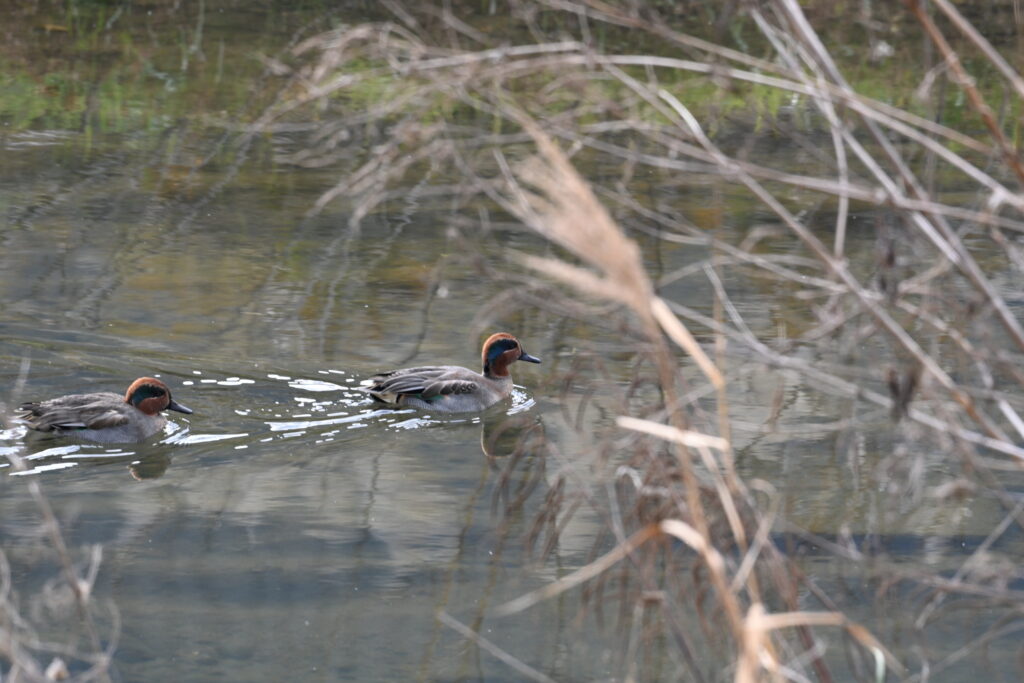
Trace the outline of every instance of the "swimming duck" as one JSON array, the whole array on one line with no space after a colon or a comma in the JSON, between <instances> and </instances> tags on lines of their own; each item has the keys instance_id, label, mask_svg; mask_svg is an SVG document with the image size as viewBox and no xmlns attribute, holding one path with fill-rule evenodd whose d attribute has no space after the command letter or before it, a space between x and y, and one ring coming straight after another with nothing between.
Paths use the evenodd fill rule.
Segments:
<instances>
[{"instance_id":1,"label":"swimming duck","mask_svg":"<svg viewBox=\"0 0 1024 683\"><path fill-rule=\"evenodd\" d=\"M377 401L397 406L408 406L442 412L459 412L480 411L511 395L513 384L507 366L518 360L534 363L541 363L540 359L526 353L517 339L508 333L498 333L490 336L484 343L482 349L483 375L460 366L428 366L400 369L378 374L363 382L362 390L367 392Z\"/></svg>"},{"instance_id":2,"label":"swimming duck","mask_svg":"<svg viewBox=\"0 0 1024 683\"><path fill-rule=\"evenodd\" d=\"M19 417L25 421L30 429L43 432L51 432L58 436L72 436L102 443L122 443L143 441L161 430L167 422L160 412L168 409L191 415L192 410L172 399L169 388L160 380L144 376L134 381L123 396L112 392L68 395L38 402L29 402L21 405Z\"/></svg>"}]
</instances>

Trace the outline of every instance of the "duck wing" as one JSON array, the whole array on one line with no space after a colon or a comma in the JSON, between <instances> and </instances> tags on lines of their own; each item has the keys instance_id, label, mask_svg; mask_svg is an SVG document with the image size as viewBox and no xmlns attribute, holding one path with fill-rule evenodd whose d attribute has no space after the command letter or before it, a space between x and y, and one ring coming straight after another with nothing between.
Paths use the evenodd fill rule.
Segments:
<instances>
[{"instance_id":1,"label":"duck wing","mask_svg":"<svg viewBox=\"0 0 1024 683\"><path fill-rule=\"evenodd\" d=\"M31 429L47 432L56 430L99 429L124 425L129 422L128 406L120 395L112 393L72 395L44 401L21 404L19 417L25 420Z\"/></svg>"},{"instance_id":2,"label":"duck wing","mask_svg":"<svg viewBox=\"0 0 1024 683\"><path fill-rule=\"evenodd\" d=\"M478 383L470 377L465 376L475 374L463 368L448 366L428 366L426 367L409 368L376 375L369 380L369 385L363 389L379 400L390 403L396 402L400 396L409 395L428 400L446 395L472 393L477 391Z\"/></svg>"},{"instance_id":3,"label":"duck wing","mask_svg":"<svg viewBox=\"0 0 1024 683\"><path fill-rule=\"evenodd\" d=\"M440 379L426 386L420 394L421 398L428 400L445 395L466 394L471 394L477 391L479 386L477 382L469 380L456 378L449 378L445 379Z\"/></svg>"}]
</instances>

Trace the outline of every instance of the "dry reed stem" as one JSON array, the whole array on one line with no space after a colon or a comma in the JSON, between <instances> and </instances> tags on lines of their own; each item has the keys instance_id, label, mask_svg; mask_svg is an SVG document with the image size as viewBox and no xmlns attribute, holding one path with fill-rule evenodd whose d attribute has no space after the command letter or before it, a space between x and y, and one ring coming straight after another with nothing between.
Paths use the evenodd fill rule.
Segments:
<instances>
[{"instance_id":1,"label":"dry reed stem","mask_svg":"<svg viewBox=\"0 0 1024 683\"><path fill-rule=\"evenodd\" d=\"M792 352L800 344L841 340L844 333L861 340L880 329L899 346L898 363L908 355L944 387L954 402L931 396L906 410L904 422L944 446L961 447L967 466L985 476L991 467L1019 468L1024 452L1013 440L1024 428L1011 394L992 380L1016 357L988 352L986 330L959 331L955 312L942 311L938 289L965 282L992 320L998 320L1019 351L1024 348L1020 325L965 241L949 223L956 220L966 235L971 223L1023 231L1024 195L1000 182L1002 168L991 172L978 158L1007 150L853 92L795 0L773 0L750 10L779 57L769 62L684 35L651 21L597 1L546 0L545 5L580 18L642 30L672 45L709 56L704 60L648 55L597 54L588 33L580 43L559 39L535 48L493 50L445 51L426 45L403 47L397 60L366 43L360 56L387 60L396 75L416 80L415 103L454 93L458 103L492 116L503 127L510 121L527 133L484 133L446 124L439 133L447 142L419 156L453 159L476 192L485 193L581 261L579 265L531 255L515 256L527 269L598 298L625 305L640 318L659 365L659 380L671 388L678 380L677 362L664 352L666 336L689 353L710 383L719 389L719 432L729 435L721 372L724 340L737 340L779 370L797 372L821 394L849 397L853 405L892 407L894 400L872 389L871 368L845 372ZM803 647L812 652L805 628L812 625L842 626L866 650L881 652L869 634L835 616L799 613L792 601L783 615L764 615L756 578L767 567L783 594L802 579L797 567L787 572L768 536L773 516L756 516L757 532L731 577L714 547L690 470L690 449L697 449L715 480L717 495L742 546L746 544L732 497L742 484L722 486L718 473L731 457L729 441L688 427L683 409L698 391L676 397L672 387L665 399L666 424L619 417L619 427L642 430L676 444L687 496L680 495L676 480L648 480L632 469L638 489L665 491L668 500L695 515L689 536L711 574L719 602L747 603L746 614L729 618L744 676L787 675L780 657L771 652L770 632L797 626ZM638 228L665 242L701 235L713 255L729 254L722 264L752 266L787 289L798 283L807 302L828 298L818 324L795 340L762 341L729 301L722 282L708 272L717 299L715 320L655 295L638 254L549 136L622 163L624 176L617 192L598 186L596 190L641 218ZM724 155L656 85L662 70L687 71L723 81L744 81L810 98L824 117L837 170L834 178L787 173ZM758 240L735 247L684 222L682 210L650 208L628 194L633 168L640 165L677 173L717 175L746 186L805 242L813 258L784 263L753 252ZM910 243L911 255L936 265L898 277L894 290L880 292L864 278L844 235L846 203L865 201L903 218L924 238ZM835 239L827 248L760 183L775 182L839 198ZM629 86L628 103L596 102L581 114L561 110L544 119L550 95L575 78L596 80L610 76ZM910 168L920 152L976 187L981 209L943 204L927 193ZM608 524L619 541L615 549L566 579L517 599L515 612L602 574L630 555L624 529L627 512L614 508ZM945 0L936 4L1020 93L1021 80ZM510 102L516 79L553 74L548 86L528 99L532 115L544 121L545 132ZM382 193L373 187L391 181L412 166L371 162L349 191ZM691 321L715 331L719 365L713 364L689 332ZM488 179L466 152L493 146L502 177ZM540 154L522 165L509 165L501 146L522 144L532 139ZM920 326L938 330L953 341L953 359L921 342ZM1000 592L960 580L942 585L940 589L993 597ZM880 147L869 149L854 130L860 120ZM1012 459L999 462L974 453L974 448L991 449ZM948 373L957 364L971 367L981 378L975 387L965 372ZM656 122L659 115L685 122L676 132ZM980 432L960 426L964 413L980 426ZM581 124L579 118L595 113L604 120ZM853 419L831 423L833 429L857 425ZM408 145L391 145L392 154L408 154ZM828 608L827 596L810 585L809 589ZM645 68L647 84L631 77ZM646 116L636 116L633 107L647 105ZM845 558L841 544L826 545ZM648 231L643 218L662 227ZM700 270L690 266L678 279ZM723 452L720 466L711 449Z\"/></svg>"},{"instance_id":2,"label":"dry reed stem","mask_svg":"<svg viewBox=\"0 0 1024 683\"><path fill-rule=\"evenodd\" d=\"M914 360L944 387L955 401L993 438L1002 439L1001 431L979 408L969 395L962 390L952 378L889 313L879 306L875 298L856 279L843 262L836 259L823 243L783 205L758 182L735 165L703 132L700 125L690 111L671 94L663 90L660 94L662 98L671 104L683 123L706 150L711 153L727 174L735 177L745 185L786 224L857 298L864 309L871 314Z\"/></svg>"},{"instance_id":3,"label":"dry reed stem","mask_svg":"<svg viewBox=\"0 0 1024 683\"><path fill-rule=\"evenodd\" d=\"M659 529L654 525L649 525L633 533L630 537L596 560L544 586L498 606L492 611L496 617L503 617L523 611L539 603L552 598L600 575L625 558L652 538L659 536Z\"/></svg>"},{"instance_id":4,"label":"dry reed stem","mask_svg":"<svg viewBox=\"0 0 1024 683\"><path fill-rule=\"evenodd\" d=\"M515 183L511 189L518 202L514 207L519 215L539 232L585 261L604 271L606 284L598 289L611 299L624 302L640 317L647 335L655 345L661 388L665 392L669 418L682 433L686 420L675 392L677 369L662 343L659 328L691 355L719 393L724 390L724 377L663 300L656 296L642 264L638 247L622 233L561 150L528 117L512 112L513 116L533 138L544 161L534 156L520 167L519 176L543 192L543 196L528 193ZM690 452L684 443L672 439L684 484L686 505L698 532L709 538L709 529ZM706 448L699 448L699 452L713 476L720 500L736 540L745 551L747 544L747 535L730 488L742 491L728 467L729 485L723 482L719 466ZM759 595L758 579L752 574L747 585L753 596ZM549 272L572 272L567 266L548 266ZM712 572L715 583L724 579ZM578 282L585 279L577 274L573 279ZM736 628L739 622L734 620L731 625Z\"/></svg>"},{"instance_id":5,"label":"dry reed stem","mask_svg":"<svg viewBox=\"0 0 1024 683\"><path fill-rule=\"evenodd\" d=\"M599 267L606 273L604 279L582 269L552 260L527 257L525 263L589 292L624 302L639 313L670 319L685 329L663 301L654 296L660 306L644 309L642 296L650 288L640 268L635 246L624 241L620 233L560 152L538 131L530 130L547 163L542 165L536 158L521 167L519 175L533 186L544 190L544 197L528 194L517 186L514 190L520 214L541 232L582 259ZM727 575L724 557L711 545L705 526L695 527L678 520L666 520L660 524L661 530L679 538L696 550L704 562L737 643L744 643L744 620L737 596ZM498 614L508 614L560 593L578 583L599 575L628 554L631 544L620 544L612 553L561 580L499 608ZM697 447L716 480L720 483L720 470L709 451L707 438L690 431L658 424L653 429L677 444ZM745 548L745 532L728 489L720 486L718 492L736 536ZM742 647L737 680L752 680L761 665L744 658ZM770 641L761 633L757 642L758 663L762 657L778 661ZM692 496L690 508L698 521L703 516L697 496ZM724 383L716 367L714 373L704 372L719 389ZM757 596L758 590L752 573L747 572L748 588ZM684 348L693 342L681 335L677 340ZM673 328L672 321L661 324L666 333ZM714 443L728 451L728 443L720 440ZM610 241L610 248L594 249L597 244L606 245ZM637 426L626 417L623 426ZM683 473L692 480L692 474L687 471Z\"/></svg>"},{"instance_id":6,"label":"dry reed stem","mask_svg":"<svg viewBox=\"0 0 1024 683\"><path fill-rule=\"evenodd\" d=\"M966 20L948 0L932 0L933 4L941 10L951 21L984 55L997 69L1013 87L1019 98L1024 99L1024 78L1012 67L1003 58L970 22Z\"/></svg>"},{"instance_id":7,"label":"dry reed stem","mask_svg":"<svg viewBox=\"0 0 1024 683\"><path fill-rule=\"evenodd\" d=\"M39 512L44 529L54 549L66 585L71 593L76 610L92 649L91 653L79 652L73 648L41 643L32 638L24 648L14 634L6 629L0 629L0 633L6 633L6 642L0 642L0 652L7 652L12 666L26 668L30 677L46 680L50 672L59 673L66 668L63 662L52 661L45 671L41 671L30 649L45 649L91 663L90 669L76 677L80 680L109 680L109 670L118 638L120 626L116 611L114 629L105 649L102 644L92 610L92 593L102 559L102 546L91 545L90 559L84 576L80 576L64 537L60 523L37 478L29 478L25 485ZM0 551L0 608L4 609L6 617L27 630L30 626L21 619L8 597L11 590L9 566ZM31 364L28 358L23 357L18 377L13 386L12 403L18 404L18 397L27 381ZM5 455L10 464L13 472L26 472L28 468L23 458L15 451ZM3 419L7 423L7 413L2 411Z\"/></svg>"},{"instance_id":8,"label":"dry reed stem","mask_svg":"<svg viewBox=\"0 0 1024 683\"><path fill-rule=\"evenodd\" d=\"M642 314L647 311L652 292L637 245L623 235L564 155L545 134L533 129L533 135L544 158L533 157L522 164L518 170L518 176L541 191L543 195L527 195L526 199L537 218L533 226L542 235L603 272L607 285L604 289L613 299L626 304L635 311Z\"/></svg>"},{"instance_id":9,"label":"dry reed stem","mask_svg":"<svg viewBox=\"0 0 1024 683\"><path fill-rule=\"evenodd\" d=\"M555 69L574 65L589 66L596 64L642 65L689 70L754 82L769 86L792 90L820 100L849 106L863 116L874 119L923 145L992 190L990 206L1011 203L1019 209L1024 209L1024 196L1011 191L928 136L920 134L917 129L944 136L972 149L977 145L975 141L947 128L939 130L926 119L902 117L912 127L895 120L898 111L882 103L867 100L846 87L822 81L812 84L772 78L759 74L691 61L651 56L573 54L564 54L565 50L584 49L579 43L562 42L520 50L505 49L503 54L509 58L509 63L488 67L481 73L456 75L455 81L464 81L470 77L482 79L495 78L507 79L514 77L517 71L532 73L540 69ZM445 58L429 61L426 65L413 62L416 71L447 68L458 74L464 63L488 65L486 57L493 51L485 51L461 59ZM556 61L533 61L519 57L546 51L557 54ZM892 187L889 193L891 200L900 203L913 202L918 200L904 197ZM452 86L448 78L440 82L425 84L425 88L438 91ZM848 192L841 190L836 193L843 202ZM984 153L988 148L982 147L975 150ZM337 88L352 85L338 83ZM406 78L412 74L405 68ZM987 220L1002 220L996 216Z\"/></svg>"},{"instance_id":10,"label":"dry reed stem","mask_svg":"<svg viewBox=\"0 0 1024 683\"><path fill-rule=\"evenodd\" d=\"M941 215L925 211L911 213L909 219L966 277L996 311L998 319L1019 349L1024 351L1024 329L965 246L959 235ZM843 139L891 196L902 196L904 187L909 189L911 195L924 199L928 194L897 148L872 119L864 118L865 125L884 155L896 169L899 183L886 172L858 139L846 127L842 131ZM775 0L775 5L788 22L790 28L817 61L821 68L837 86L852 91L832 58L811 26L795 0ZM981 423L990 434L994 433L992 422L978 412L978 407L969 401L963 404L964 395L944 384L971 417ZM906 346L906 336L883 324L902 345ZM755 191L764 201L768 201L763 193ZM1018 176L1024 179L1024 172L1018 172ZM1004 157L1012 152L1004 149ZM1006 160L1019 166L1021 162ZM922 23L927 23L928 18L924 15ZM991 199L996 206L997 197ZM754 188L745 180L748 187Z\"/></svg>"},{"instance_id":11,"label":"dry reed stem","mask_svg":"<svg viewBox=\"0 0 1024 683\"><path fill-rule=\"evenodd\" d=\"M891 398L815 366L807 360L778 352L759 340L734 329L720 325L717 321L688 307L674 303L670 306L679 315L716 331L720 331L754 351L772 365L784 369L794 370L816 383L819 389L843 397L861 399L890 410L893 404ZM950 422L912 406L906 416L939 434L947 434L963 441L1013 458L1012 470L1017 471L1024 463L1024 448L1011 442L991 437Z\"/></svg>"},{"instance_id":12,"label":"dry reed stem","mask_svg":"<svg viewBox=\"0 0 1024 683\"><path fill-rule=\"evenodd\" d=\"M985 539L948 580L952 584L960 583L972 568L983 564L989 548L1016 520L1017 516L1024 512L1024 499L1015 506L986 537ZM947 594L943 591L938 591L923 609L915 620L915 626L920 629L924 627L930 617L943 601Z\"/></svg>"},{"instance_id":13,"label":"dry reed stem","mask_svg":"<svg viewBox=\"0 0 1024 683\"><path fill-rule=\"evenodd\" d=\"M769 76L759 73L677 58L647 55L568 55L517 61L499 68L494 67L489 75L509 79L520 75L575 66L588 67L597 65L606 67L638 66L679 70L743 81L827 101L833 104L849 108L864 117L881 124L907 137L940 156L967 176L989 188L993 194L995 206L1006 203L1024 211L1024 199L978 168L925 133L941 137L983 155L992 154L993 148L963 134L878 101L860 95L852 90L824 81L808 82ZM643 131L643 123L630 122L634 130Z\"/></svg>"},{"instance_id":14,"label":"dry reed stem","mask_svg":"<svg viewBox=\"0 0 1024 683\"><path fill-rule=\"evenodd\" d=\"M759 680L758 671L765 669L772 673L780 674L781 662L772 660L765 647L769 642L768 638L773 631L804 626L840 626L866 650L874 654L880 666L876 674L877 680L884 680L884 669L885 665L901 676L906 676L906 668L864 627L851 621L839 612L793 612L768 614L762 604L753 604L748 610L744 620L744 638L735 678L736 683L754 683Z\"/></svg>"},{"instance_id":15,"label":"dry reed stem","mask_svg":"<svg viewBox=\"0 0 1024 683\"><path fill-rule=\"evenodd\" d=\"M1024 222L993 214L994 209L1006 205L1024 212L1024 196L1013 192L958 155L927 137L893 122L889 128L920 143L930 151L955 166L971 179L985 186L991 192L985 212L948 205L931 198L919 199L901 194L887 193L885 189L852 182L844 184L831 179L796 174L768 168L740 159L733 159L734 164L754 177L843 198L854 199L874 205L926 213L1010 229L1019 232L1024 231ZM690 163L671 156L661 156L629 150L601 140L562 132L561 136L584 142L588 147L640 162L655 168L678 170L693 170ZM702 149L676 139L651 135L652 140L673 153L680 152L689 157L713 163L713 158ZM647 133L643 126L636 125L637 133ZM853 107L859 114L866 115L865 111Z\"/></svg>"},{"instance_id":16,"label":"dry reed stem","mask_svg":"<svg viewBox=\"0 0 1024 683\"><path fill-rule=\"evenodd\" d=\"M828 82L819 69L812 75L799 68L794 55L783 47L780 36L768 26L762 14L754 8L751 13L762 32L774 46L777 53L788 61L790 69L809 89L818 109L825 116L832 141L839 178L839 187L846 187L850 181L849 166L845 147L840 131L844 125L841 121L831 97L823 85ZM845 238L849 208L849 198L841 195L839 199L839 207L837 212L833 254L835 258L842 260L845 248Z\"/></svg>"},{"instance_id":17,"label":"dry reed stem","mask_svg":"<svg viewBox=\"0 0 1024 683\"><path fill-rule=\"evenodd\" d=\"M720 389L724 383L721 373L686 328L653 291L636 244L624 235L560 149L532 122L522 116L519 122L533 138L543 158L533 157L519 166L518 176L544 194L529 194L518 188L517 194L521 199L520 212L542 235L565 248L582 260L599 268L605 274L603 282L567 265L542 264L538 259L527 260L527 264L539 267L588 293L593 293L626 304L644 320L648 328L655 323L692 358L715 387Z\"/></svg>"},{"instance_id":18,"label":"dry reed stem","mask_svg":"<svg viewBox=\"0 0 1024 683\"><path fill-rule=\"evenodd\" d=\"M526 678L543 683L556 683L553 679L523 662L482 636L478 632L471 629L442 610L438 612L437 619L441 622L495 657Z\"/></svg>"},{"instance_id":19,"label":"dry reed stem","mask_svg":"<svg viewBox=\"0 0 1024 683\"><path fill-rule=\"evenodd\" d=\"M703 373L718 391L724 390L725 384L724 377L712 361L706 354L686 327L671 310L662 298L654 296L650 301L650 311L668 337L693 358Z\"/></svg>"},{"instance_id":20,"label":"dry reed stem","mask_svg":"<svg viewBox=\"0 0 1024 683\"><path fill-rule=\"evenodd\" d=\"M615 422L621 427L653 435L667 441L678 443L687 447L696 449L713 481L720 502L729 522L733 534L742 548L746 549L747 533L732 493L734 491L743 491L738 481L730 480L728 485L723 477L723 470L728 476L733 472L725 463L729 462L731 447L728 440L688 430L681 430L672 426L626 416L618 416ZM713 447L722 453L724 462L720 464L709 451Z\"/></svg>"},{"instance_id":21,"label":"dry reed stem","mask_svg":"<svg viewBox=\"0 0 1024 683\"><path fill-rule=\"evenodd\" d=\"M967 95L969 102L981 119L1001 151L1004 162L1016 173L1019 181L1024 183L1024 167L1014 146L1000 127L992 110L974 84L974 79L969 75L955 52L935 23L921 5L920 0L904 0L932 41L941 51L957 82ZM1020 77L1015 74L1016 78L1011 78L1011 83L1019 82ZM1009 71L1009 66L1000 61Z\"/></svg>"},{"instance_id":22,"label":"dry reed stem","mask_svg":"<svg viewBox=\"0 0 1024 683\"><path fill-rule=\"evenodd\" d=\"M707 566L718 595L719 600L724 609L726 617L730 624L732 633L738 637L743 631L743 619L739 601L734 591L730 590L726 575L726 563L720 552L712 545L706 535L698 532L694 527L680 520L671 519L662 521L659 525L660 531L677 538L688 545L701 556Z\"/></svg>"},{"instance_id":23,"label":"dry reed stem","mask_svg":"<svg viewBox=\"0 0 1024 683\"><path fill-rule=\"evenodd\" d=\"M724 452L730 451L730 445L726 439L689 430L683 431L671 426L647 420L624 416L620 416L616 418L617 424L624 428L649 434L666 440L675 441L692 448L712 448Z\"/></svg>"}]
</instances>

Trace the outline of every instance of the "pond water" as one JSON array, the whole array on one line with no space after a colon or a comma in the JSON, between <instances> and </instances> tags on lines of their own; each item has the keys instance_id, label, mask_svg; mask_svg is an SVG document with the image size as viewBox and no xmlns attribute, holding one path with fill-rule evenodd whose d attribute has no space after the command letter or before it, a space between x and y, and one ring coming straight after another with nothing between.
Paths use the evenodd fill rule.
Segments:
<instances>
[{"instance_id":1,"label":"pond water","mask_svg":"<svg viewBox=\"0 0 1024 683\"><path fill-rule=\"evenodd\" d=\"M633 344L615 323L587 325L509 296L513 283L502 271L506 251L548 254L551 247L522 227L482 223L478 231L450 224L446 200L421 196L416 183L353 226L351 206L341 199L312 217L310 209L338 172L281 165L275 156L296 142L285 133L241 143L224 111L244 104L245 84L265 76L257 56L282 49L311 15L278 11L269 18L228 4L199 16L175 15L157 5L158 21L140 10L90 19L115 26L131 49L101 30L82 70L138 79L117 111L84 110L83 126L46 120L0 134L0 274L0 398L9 413L18 402L83 391L122 391L135 376L160 376L195 414L170 413L166 432L147 444L111 446L31 439L13 422L0 433L0 455L19 454L30 469L20 473L0 459L0 540L17 592L48 638L76 630L33 600L60 571L46 544L28 481L40 484L77 559L94 543L103 546L95 592L102 634L118 633L112 674L119 680L521 680L521 674L437 619L443 611L546 675L561 680L621 679L626 671L615 627L584 619L578 593L571 592L514 617L495 619L489 609L584 565L612 543L601 540L608 512L599 499L576 510L548 554L538 558L525 543L561 475L582 489L594 482L599 433L614 425L614 406L594 394L588 371L621 387L633 378ZM896 560L954 567L1004 513L997 503L968 499L946 506L893 507L875 466L896 440L887 411L852 414L851 403L815 394L803 377L735 357L729 393L740 473L776 485L787 520L830 538L844 530L877 536ZM356 389L360 380L381 369L418 364L479 365L480 339L499 329L516 334L543 365L513 365L514 399L478 415L450 417L381 409ZM848 576L839 561L810 554L805 565L823 584L843 586L846 607L872 625L887 644L909 637L894 595L886 619L859 605L874 589L870 576ZM758 332L809 324L809 313L753 280L731 274L725 283L748 324ZM706 247L662 244L638 234L653 276L663 277L708 259ZM713 290L704 278L685 278L664 285L674 300L710 315ZM40 31L43 16L18 16L39 51L70 50L61 31ZM872 252L874 215L855 216L851 251ZM661 189L657 200L698 212L709 194ZM926 482L951 476L944 459L924 459ZM1019 558L1024 538L1010 533L993 550ZM759 217L742 212L718 228L743 232ZM765 144L765 164L791 150ZM539 430L554 448L531 447L529 437ZM1010 667L1012 652L998 652L990 666ZM670 657L661 670L669 680L675 669ZM44 77L22 63L27 80Z\"/></svg>"}]
</instances>

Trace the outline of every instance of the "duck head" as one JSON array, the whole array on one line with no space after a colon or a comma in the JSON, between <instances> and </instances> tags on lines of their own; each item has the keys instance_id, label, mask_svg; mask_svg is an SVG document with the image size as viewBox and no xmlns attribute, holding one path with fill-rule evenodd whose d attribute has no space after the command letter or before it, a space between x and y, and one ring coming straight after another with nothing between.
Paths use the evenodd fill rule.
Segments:
<instances>
[{"instance_id":1,"label":"duck head","mask_svg":"<svg viewBox=\"0 0 1024 683\"><path fill-rule=\"evenodd\" d=\"M497 333L492 335L484 342L482 353L483 375L494 377L509 377L508 366L518 360L534 363L541 363L540 359L525 352L518 340L510 334L504 333Z\"/></svg>"},{"instance_id":2,"label":"duck head","mask_svg":"<svg viewBox=\"0 0 1024 683\"><path fill-rule=\"evenodd\" d=\"M170 409L187 414L194 413L191 409L173 400L168 387L160 380L149 377L143 377L134 381L129 387L125 395L125 401L147 415L155 415L164 410Z\"/></svg>"}]
</instances>

